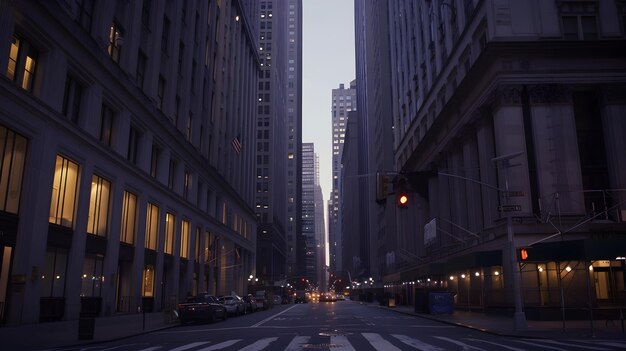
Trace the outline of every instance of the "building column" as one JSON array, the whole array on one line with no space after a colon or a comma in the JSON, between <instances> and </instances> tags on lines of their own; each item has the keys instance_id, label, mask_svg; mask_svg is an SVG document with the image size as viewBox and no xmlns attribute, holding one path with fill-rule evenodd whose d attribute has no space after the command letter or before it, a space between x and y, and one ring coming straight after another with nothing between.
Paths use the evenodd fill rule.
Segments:
<instances>
[{"instance_id":1,"label":"building column","mask_svg":"<svg viewBox=\"0 0 626 351\"><path fill-rule=\"evenodd\" d=\"M83 267L87 237L86 228L87 230L88 215L91 191L91 186L94 167L90 161L87 161L80 166L80 179L79 192L76 205L76 213L74 219L74 229L71 246L68 257L66 287L65 291L66 307L65 319L71 320L78 319L81 308L81 298Z\"/></svg>"},{"instance_id":2,"label":"building column","mask_svg":"<svg viewBox=\"0 0 626 351\"><path fill-rule=\"evenodd\" d=\"M12 325L24 323L37 323L39 319L39 312L41 292L41 275L44 271L49 223L51 189L50 186L53 182L56 157L56 150L55 139L50 132L34 137L29 140L27 157L25 161L22 189L19 212L21 219L18 223L16 244L14 250L12 265L10 289L7 293L7 297L11 299L11 304L6 306L7 324Z\"/></svg>"}]
</instances>

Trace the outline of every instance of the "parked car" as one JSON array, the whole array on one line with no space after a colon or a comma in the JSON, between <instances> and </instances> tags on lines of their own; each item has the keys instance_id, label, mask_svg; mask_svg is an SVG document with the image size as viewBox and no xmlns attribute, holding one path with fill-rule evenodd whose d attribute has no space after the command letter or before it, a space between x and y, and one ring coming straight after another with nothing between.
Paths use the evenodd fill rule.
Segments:
<instances>
[{"instance_id":1,"label":"parked car","mask_svg":"<svg viewBox=\"0 0 626 351\"><path fill-rule=\"evenodd\" d=\"M223 304L229 314L239 315L247 313L244 302L239 296L233 295L228 296L222 296L218 298L219 302Z\"/></svg>"},{"instance_id":2,"label":"parked car","mask_svg":"<svg viewBox=\"0 0 626 351\"><path fill-rule=\"evenodd\" d=\"M242 298L245 304L246 310L250 312L256 312L258 309L257 303L255 298L253 295L249 294Z\"/></svg>"},{"instance_id":3,"label":"parked car","mask_svg":"<svg viewBox=\"0 0 626 351\"><path fill-rule=\"evenodd\" d=\"M199 294L199 295L186 298L185 302L178 304L178 314L180 323L185 324L192 321L209 321L213 322L220 318L226 321L227 317L227 312L225 307L220 303L216 297L208 294Z\"/></svg>"},{"instance_id":4,"label":"parked car","mask_svg":"<svg viewBox=\"0 0 626 351\"><path fill-rule=\"evenodd\" d=\"M269 308L269 301L267 300L265 291L257 291L255 297L256 304L258 309L262 309L265 310Z\"/></svg>"}]
</instances>

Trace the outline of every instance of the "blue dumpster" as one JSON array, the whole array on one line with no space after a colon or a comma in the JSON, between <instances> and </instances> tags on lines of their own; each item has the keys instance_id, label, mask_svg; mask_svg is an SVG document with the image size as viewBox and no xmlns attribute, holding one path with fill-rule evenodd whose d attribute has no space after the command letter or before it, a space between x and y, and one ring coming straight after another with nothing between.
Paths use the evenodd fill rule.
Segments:
<instances>
[{"instance_id":1,"label":"blue dumpster","mask_svg":"<svg viewBox=\"0 0 626 351\"><path fill-rule=\"evenodd\" d=\"M430 292L428 300L429 306L429 310L430 314L453 314L453 295L449 292Z\"/></svg>"}]
</instances>

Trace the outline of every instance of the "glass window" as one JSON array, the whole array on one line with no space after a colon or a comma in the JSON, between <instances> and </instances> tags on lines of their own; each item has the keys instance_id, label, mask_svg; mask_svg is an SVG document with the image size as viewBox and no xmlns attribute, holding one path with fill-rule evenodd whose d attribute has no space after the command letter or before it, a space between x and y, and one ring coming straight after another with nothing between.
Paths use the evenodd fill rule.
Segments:
<instances>
[{"instance_id":1,"label":"glass window","mask_svg":"<svg viewBox=\"0 0 626 351\"><path fill-rule=\"evenodd\" d=\"M19 204L27 144L27 139L11 130L0 125L0 150L2 157L2 162L0 165L0 211L5 211L11 213L17 214L19 210Z\"/></svg>"},{"instance_id":2,"label":"glass window","mask_svg":"<svg viewBox=\"0 0 626 351\"><path fill-rule=\"evenodd\" d=\"M79 168L78 164L71 161L57 154L52 191L49 222L66 227L72 227L78 192L78 182Z\"/></svg>"},{"instance_id":3,"label":"glass window","mask_svg":"<svg viewBox=\"0 0 626 351\"><path fill-rule=\"evenodd\" d=\"M190 225L189 221L185 220L182 221L181 232L181 237L180 256L183 258L188 258L189 256L190 234Z\"/></svg>"},{"instance_id":4,"label":"glass window","mask_svg":"<svg viewBox=\"0 0 626 351\"><path fill-rule=\"evenodd\" d=\"M120 241L130 244L134 244L135 232L136 225L137 205L137 199L136 195L128 191L124 191L123 205L122 212L122 225L120 235Z\"/></svg>"},{"instance_id":5,"label":"glass window","mask_svg":"<svg viewBox=\"0 0 626 351\"><path fill-rule=\"evenodd\" d=\"M102 292L102 284L104 280L103 271L103 256L99 255L93 255L87 254L83 263L83 270L81 290L81 296L94 297L100 297Z\"/></svg>"},{"instance_id":6,"label":"glass window","mask_svg":"<svg viewBox=\"0 0 626 351\"><path fill-rule=\"evenodd\" d=\"M114 115L114 111L110 107L103 103L101 114L101 122L99 136L99 140L108 146L111 146L112 134Z\"/></svg>"},{"instance_id":7,"label":"glass window","mask_svg":"<svg viewBox=\"0 0 626 351\"><path fill-rule=\"evenodd\" d=\"M145 248L153 250L157 249L159 224L159 208L155 205L149 202L147 207L146 224Z\"/></svg>"},{"instance_id":8,"label":"glass window","mask_svg":"<svg viewBox=\"0 0 626 351\"><path fill-rule=\"evenodd\" d=\"M199 262L201 253L200 242L201 244L201 229L200 227L196 227L195 242L195 261L198 262Z\"/></svg>"},{"instance_id":9,"label":"glass window","mask_svg":"<svg viewBox=\"0 0 626 351\"><path fill-rule=\"evenodd\" d=\"M63 115L64 115L75 124L78 124L79 118L80 109L82 93L83 87L72 76L68 75L66 79L65 89L62 110Z\"/></svg>"},{"instance_id":10,"label":"glass window","mask_svg":"<svg viewBox=\"0 0 626 351\"><path fill-rule=\"evenodd\" d=\"M119 64L120 60L122 46L123 40L123 32L118 23L117 22L113 22L110 27L109 37L108 52L112 60L118 64Z\"/></svg>"},{"instance_id":11,"label":"glass window","mask_svg":"<svg viewBox=\"0 0 626 351\"><path fill-rule=\"evenodd\" d=\"M160 153L160 150L158 146L154 145L152 147L151 160L150 175L155 178L157 177L158 161Z\"/></svg>"},{"instance_id":12,"label":"glass window","mask_svg":"<svg viewBox=\"0 0 626 351\"><path fill-rule=\"evenodd\" d=\"M141 134L134 126L130 126L129 137L127 155L127 159L133 164L137 165L137 159L140 137L141 139Z\"/></svg>"},{"instance_id":13,"label":"glass window","mask_svg":"<svg viewBox=\"0 0 626 351\"><path fill-rule=\"evenodd\" d=\"M94 235L103 236L107 235L108 222L109 202L111 187L111 183L107 180L97 175L93 175L92 179L90 203L88 218L88 225L87 232Z\"/></svg>"},{"instance_id":14,"label":"glass window","mask_svg":"<svg viewBox=\"0 0 626 351\"><path fill-rule=\"evenodd\" d=\"M14 35L12 39L11 47L9 53L9 57L7 71L7 77L13 81L20 84L23 89L32 92L36 66L38 58L38 53L30 43Z\"/></svg>"},{"instance_id":15,"label":"glass window","mask_svg":"<svg viewBox=\"0 0 626 351\"><path fill-rule=\"evenodd\" d=\"M66 249L56 248L47 248L45 261L41 278L41 288L42 286L41 295L43 297L63 297L64 295L65 277L67 265L67 259L68 253Z\"/></svg>"},{"instance_id":16,"label":"glass window","mask_svg":"<svg viewBox=\"0 0 626 351\"><path fill-rule=\"evenodd\" d=\"M173 254L174 246L175 228L175 224L176 220L174 215L168 212L166 215L165 241L164 253L172 255Z\"/></svg>"},{"instance_id":17,"label":"glass window","mask_svg":"<svg viewBox=\"0 0 626 351\"><path fill-rule=\"evenodd\" d=\"M137 63L136 74L136 82L139 87L143 89L144 85L145 76L145 72L147 63L147 58L145 54L140 50L139 50Z\"/></svg>"},{"instance_id":18,"label":"glass window","mask_svg":"<svg viewBox=\"0 0 626 351\"><path fill-rule=\"evenodd\" d=\"M154 285L155 269L153 265L145 265L144 267L142 281L142 297L154 297Z\"/></svg>"},{"instance_id":19,"label":"glass window","mask_svg":"<svg viewBox=\"0 0 626 351\"><path fill-rule=\"evenodd\" d=\"M76 0L77 8L78 12L77 13L76 21L88 32L90 32L92 21L92 16L94 4L94 0Z\"/></svg>"}]
</instances>

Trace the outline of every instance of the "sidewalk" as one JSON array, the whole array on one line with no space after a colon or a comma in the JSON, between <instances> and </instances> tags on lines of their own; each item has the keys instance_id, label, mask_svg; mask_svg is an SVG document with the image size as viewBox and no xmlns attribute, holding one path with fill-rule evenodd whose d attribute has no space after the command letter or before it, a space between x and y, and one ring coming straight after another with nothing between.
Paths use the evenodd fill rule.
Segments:
<instances>
[{"instance_id":1,"label":"sidewalk","mask_svg":"<svg viewBox=\"0 0 626 351\"><path fill-rule=\"evenodd\" d=\"M534 338L566 339L605 339L622 340L626 339L626 334L622 332L621 320L610 321L594 320L593 331L589 320L582 320L554 321L542 321L528 320L526 331L515 331L513 317L509 316L488 315L481 312L474 312L457 310L451 315L436 315L420 313L415 313L413 306L399 305L395 307L380 306L372 303L363 303L373 307L382 308L427 319L477 330L497 335Z\"/></svg>"},{"instance_id":2,"label":"sidewalk","mask_svg":"<svg viewBox=\"0 0 626 351\"><path fill-rule=\"evenodd\" d=\"M93 336L93 340L79 340L79 320L29 324L25 325L0 327L1 350L47 350L62 347L114 340L162 329L178 326L178 321L168 320L162 311L156 313L145 313L145 327L144 324L144 315L140 313L136 314L96 318Z\"/></svg>"}]
</instances>

